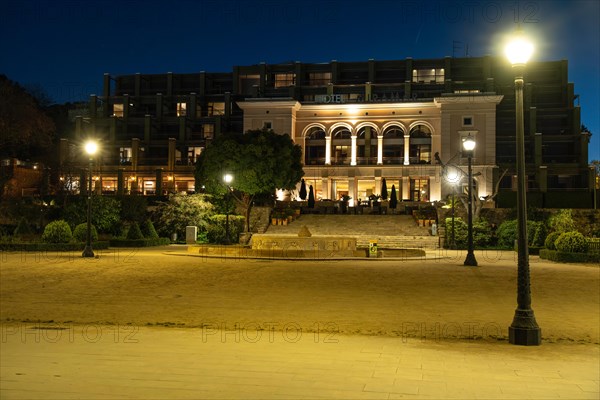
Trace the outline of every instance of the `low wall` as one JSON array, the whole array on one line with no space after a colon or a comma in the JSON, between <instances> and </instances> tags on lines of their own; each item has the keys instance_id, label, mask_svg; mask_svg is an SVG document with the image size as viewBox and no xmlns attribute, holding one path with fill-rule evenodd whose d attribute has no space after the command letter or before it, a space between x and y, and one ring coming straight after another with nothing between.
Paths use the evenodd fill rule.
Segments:
<instances>
[{"instance_id":1,"label":"low wall","mask_svg":"<svg viewBox=\"0 0 600 400\"><path fill-rule=\"evenodd\" d=\"M252 250L306 250L313 251L317 250L336 251L347 251L354 252L356 249L356 238L352 237L334 236L325 235L306 237L300 237L296 235L254 234L252 237Z\"/></svg>"}]
</instances>

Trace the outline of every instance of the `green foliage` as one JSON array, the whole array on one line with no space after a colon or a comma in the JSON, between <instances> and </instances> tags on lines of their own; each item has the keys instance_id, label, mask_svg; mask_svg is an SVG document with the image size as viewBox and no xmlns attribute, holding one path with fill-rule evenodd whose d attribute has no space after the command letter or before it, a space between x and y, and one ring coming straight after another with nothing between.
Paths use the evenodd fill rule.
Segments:
<instances>
[{"instance_id":1,"label":"green foliage","mask_svg":"<svg viewBox=\"0 0 600 400\"><path fill-rule=\"evenodd\" d=\"M144 236L141 231L138 223L137 222L133 222L130 226L128 231L127 234L126 239L131 240L145 239L144 238Z\"/></svg>"},{"instance_id":2,"label":"green foliage","mask_svg":"<svg viewBox=\"0 0 600 400\"><path fill-rule=\"evenodd\" d=\"M571 209L562 209L557 213L553 215L549 218L548 225L552 231L568 232L576 230L576 226L573 218Z\"/></svg>"},{"instance_id":3,"label":"green foliage","mask_svg":"<svg viewBox=\"0 0 600 400\"><path fill-rule=\"evenodd\" d=\"M562 252L579 253L583 253L587 252L588 248L588 242L586 238L580 233L576 231L571 231L562 233L555 241L556 250Z\"/></svg>"},{"instance_id":4,"label":"green foliage","mask_svg":"<svg viewBox=\"0 0 600 400\"><path fill-rule=\"evenodd\" d=\"M104 233L112 233L118 225L120 221L120 214L121 206L119 201L113 197L103 196L92 196L91 221L98 231ZM79 197L74 201L67 205L64 210L64 219L68 222L70 226L75 226L87 220L87 199L83 197Z\"/></svg>"},{"instance_id":5,"label":"green foliage","mask_svg":"<svg viewBox=\"0 0 600 400\"><path fill-rule=\"evenodd\" d=\"M142 224L141 229L142 233L144 237L149 238L158 238L159 236L155 229L155 228L151 220L148 219Z\"/></svg>"},{"instance_id":6,"label":"green foliage","mask_svg":"<svg viewBox=\"0 0 600 400\"><path fill-rule=\"evenodd\" d=\"M81 242L86 242L87 240L87 223L83 223L76 226L73 232L73 236L76 241ZM94 225L91 225L91 240L94 242L98 240L98 234L96 229Z\"/></svg>"},{"instance_id":7,"label":"green foliage","mask_svg":"<svg viewBox=\"0 0 600 400\"><path fill-rule=\"evenodd\" d=\"M473 222L473 243L475 247L482 248L490 245L492 240L491 233L489 226L485 220L481 219ZM465 249L468 245L468 224L457 216L454 223L456 247L460 249ZM450 244L452 233L452 218L446 218L445 225L446 223L446 240L448 244Z\"/></svg>"},{"instance_id":8,"label":"green foliage","mask_svg":"<svg viewBox=\"0 0 600 400\"><path fill-rule=\"evenodd\" d=\"M71 229L69 225L66 221L62 220L57 220L49 223L45 228L42 237L42 241L48 243L67 243L71 241L73 237Z\"/></svg>"},{"instance_id":9,"label":"green foliage","mask_svg":"<svg viewBox=\"0 0 600 400\"><path fill-rule=\"evenodd\" d=\"M518 226L518 220L508 220L501 223L497 230L498 244L499 246L507 248L513 248L516 238L517 240ZM541 247L544 242L546 234L546 228L542 222L527 220L527 226L528 246Z\"/></svg>"},{"instance_id":10,"label":"green foliage","mask_svg":"<svg viewBox=\"0 0 600 400\"><path fill-rule=\"evenodd\" d=\"M32 231L25 217L22 217L19 221L19 222L13 233L14 236L19 236L28 235L32 234Z\"/></svg>"},{"instance_id":11,"label":"green foliage","mask_svg":"<svg viewBox=\"0 0 600 400\"><path fill-rule=\"evenodd\" d=\"M23 242L5 243L0 241L0 250L7 251L35 251L39 252L52 251L75 251L79 252L84 249L86 243L79 242L59 243ZM109 241L98 241L93 244L94 250L108 249L109 245Z\"/></svg>"},{"instance_id":12,"label":"green foliage","mask_svg":"<svg viewBox=\"0 0 600 400\"><path fill-rule=\"evenodd\" d=\"M166 238L146 238L142 239L111 239L109 243L110 243L110 247L141 247L162 246L170 244L170 239Z\"/></svg>"},{"instance_id":13,"label":"green foliage","mask_svg":"<svg viewBox=\"0 0 600 400\"><path fill-rule=\"evenodd\" d=\"M207 238L210 243L214 243L221 244L226 243L226 215L215 215L210 218L210 224L207 231ZM243 231L245 218L242 216L233 216L229 215L229 237L231 243L237 243L239 236Z\"/></svg>"},{"instance_id":14,"label":"green foliage","mask_svg":"<svg viewBox=\"0 0 600 400\"><path fill-rule=\"evenodd\" d=\"M186 226L197 226L199 232L206 231L209 224L209 219L214 213L214 206L209 202L210 196L202 194L189 195L185 194L175 194L169 196L169 201L160 203L153 215L153 219L158 229L159 236L170 237L172 233L176 233L180 237L185 237L185 230Z\"/></svg>"},{"instance_id":15,"label":"green foliage","mask_svg":"<svg viewBox=\"0 0 600 400\"><path fill-rule=\"evenodd\" d=\"M147 218L147 206L148 206L146 197L142 196L134 195L128 195L126 196L120 196L119 200L121 204L120 216L122 220L129 221L136 221L141 225Z\"/></svg>"},{"instance_id":16,"label":"green foliage","mask_svg":"<svg viewBox=\"0 0 600 400\"><path fill-rule=\"evenodd\" d=\"M545 240L547 236L547 230L546 225L542 222L540 220L535 228L533 236L531 242L531 246L536 247L543 247L545 243Z\"/></svg>"},{"instance_id":17,"label":"green foliage","mask_svg":"<svg viewBox=\"0 0 600 400\"><path fill-rule=\"evenodd\" d=\"M552 250L556 250L556 247L555 243L557 238L563 233L555 231L548 234L544 243L544 245L547 249Z\"/></svg>"},{"instance_id":18,"label":"green foliage","mask_svg":"<svg viewBox=\"0 0 600 400\"><path fill-rule=\"evenodd\" d=\"M304 174L302 167L302 151L300 146L295 144L288 134L277 134L270 130L252 130L242 134L227 134L216 138L201 155L196 165L196 187L205 187L206 192L216 197L223 197L231 191L223 182L223 174L228 173L233 174L233 181L230 185L232 189L231 194L238 204L244 208L246 216L249 216L254 196L267 193L272 193L277 189L293 190ZM249 230L249 218L245 227Z\"/></svg>"},{"instance_id":19,"label":"green foliage","mask_svg":"<svg viewBox=\"0 0 600 400\"><path fill-rule=\"evenodd\" d=\"M557 262L561 262L592 263L600 263L600 253L572 253L546 249L542 249L539 254L540 258L549 260Z\"/></svg>"}]
</instances>

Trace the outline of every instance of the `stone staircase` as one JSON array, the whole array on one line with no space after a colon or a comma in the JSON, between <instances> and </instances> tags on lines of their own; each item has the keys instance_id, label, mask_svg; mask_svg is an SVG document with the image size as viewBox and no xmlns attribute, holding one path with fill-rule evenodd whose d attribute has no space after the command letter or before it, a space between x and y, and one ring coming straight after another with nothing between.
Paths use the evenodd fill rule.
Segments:
<instances>
[{"instance_id":1,"label":"stone staircase","mask_svg":"<svg viewBox=\"0 0 600 400\"><path fill-rule=\"evenodd\" d=\"M341 215L303 214L296 220L286 226L279 225L275 226L270 225L266 232L270 234L285 234L293 235L297 234L301 227L305 225L313 235L334 235L349 236L357 238L357 247L368 247L370 240L377 240L379 248L396 249L416 248L435 249L439 247L438 236L432 236L430 228L418 226L412 216L402 215Z\"/></svg>"}]
</instances>

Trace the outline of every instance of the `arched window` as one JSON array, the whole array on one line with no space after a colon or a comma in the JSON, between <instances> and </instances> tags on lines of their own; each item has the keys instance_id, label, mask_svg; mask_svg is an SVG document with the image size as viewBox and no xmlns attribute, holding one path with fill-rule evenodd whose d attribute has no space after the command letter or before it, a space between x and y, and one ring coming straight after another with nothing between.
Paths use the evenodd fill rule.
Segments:
<instances>
[{"instance_id":1,"label":"arched window","mask_svg":"<svg viewBox=\"0 0 600 400\"><path fill-rule=\"evenodd\" d=\"M325 132L319 127L312 127L307 133L305 137L305 149L304 153L305 157L305 165L325 165L325 153L326 155L325 147L326 143L325 138Z\"/></svg>"},{"instance_id":2,"label":"arched window","mask_svg":"<svg viewBox=\"0 0 600 400\"><path fill-rule=\"evenodd\" d=\"M431 164L431 130L425 125L415 125L410 132L410 138L409 155L411 164Z\"/></svg>"},{"instance_id":3,"label":"arched window","mask_svg":"<svg viewBox=\"0 0 600 400\"><path fill-rule=\"evenodd\" d=\"M331 164L335 164L339 165L344 164L350 164L351 152L351 133L349 129L345 127L339 127L334 129L332 133L332 141Z\"/></svg>"},{"instance_id":4,"label":"arched window","mask_svg":"<svg viewBox=\"0 0 600 400\"><path fill-rule=\"evenodd\" d=\"M383 133L383 164L402 164L404 161L404 131L398 126L390 126Z\"/></svg>"},{"instance_id":5,"label":"arched window","mask_svg":"<svg viewBox=\"0 0 600 400\"><path fill-rule=\"evenodd\" d=\"M359 129L357 137L357 164L362 165L373 165L377 163L377 135L376 131L373 127L367 126Z\"/></svg>"}]
</instances>

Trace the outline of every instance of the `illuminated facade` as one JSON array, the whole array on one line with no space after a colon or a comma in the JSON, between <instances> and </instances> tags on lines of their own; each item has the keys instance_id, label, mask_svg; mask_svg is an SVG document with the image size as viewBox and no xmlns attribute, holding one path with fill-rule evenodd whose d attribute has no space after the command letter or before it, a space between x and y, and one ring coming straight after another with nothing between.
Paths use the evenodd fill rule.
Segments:
<instances>
[{"instance_id":1,"label":"illuminated facade","mask_svg":"<svg viewBox=\"0 0 600 400\"><path fill-rule=\"evenodd\" d=\"M394 184L400 200L422 202L444 199L453 189L433 157L437 152L442 160L463 169L467 160L460 155L462 137L471 135L477 142L473 160L476 189L478 196L489 196L499 187L499 204L511 206L515 186L514 91L511 66L503 59L493 57L350 62L266 64L234 67L229 73L207 73L111 76L106 73L103 94L91 96L88 113L77 119L74 144L90 135L102 139L103 154L97 163L97 189L107 193L142 193L148 195L195 190L193 173L195 160L213 137L231 131L266 128L291 136L303 149L306 181L313 186L317 198L334 200L349 194L352 203L379 194L383 177L389 190ZM575 104L574 85L567 80L567 61L530 63L527 69L525 94L527 171L530 204L558 208L562 202L576 201L583 207L592 196L593 178L587 162L588 133L581 130L579 106Z\"/></svg>"}]
</instances>

